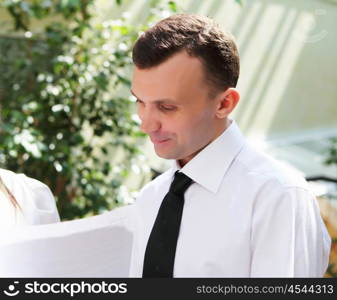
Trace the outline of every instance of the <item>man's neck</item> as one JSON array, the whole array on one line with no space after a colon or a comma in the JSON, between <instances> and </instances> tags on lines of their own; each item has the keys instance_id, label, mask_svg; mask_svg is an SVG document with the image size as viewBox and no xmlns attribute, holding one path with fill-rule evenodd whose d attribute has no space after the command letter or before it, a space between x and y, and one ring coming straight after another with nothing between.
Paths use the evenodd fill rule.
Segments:
<instances>
[{"instance_id":1,"label":"man's neck","mask_svg":"<svg viewBox=\"0 0 337 300\"><path fill-rule=\"evenodd\" d=\"M196 152L195 151L194 155L185 159L176 160L177 166L180 166L180 168L184 167L184 165L185 165L191 160L200 152L211 143L216 139L231 125L232 122L233 121L227 118L226 118L225 122L218 127L220 128L216 130L216 134L210 139L208 143L201 148Z\"/></svg>"}]
</instances>

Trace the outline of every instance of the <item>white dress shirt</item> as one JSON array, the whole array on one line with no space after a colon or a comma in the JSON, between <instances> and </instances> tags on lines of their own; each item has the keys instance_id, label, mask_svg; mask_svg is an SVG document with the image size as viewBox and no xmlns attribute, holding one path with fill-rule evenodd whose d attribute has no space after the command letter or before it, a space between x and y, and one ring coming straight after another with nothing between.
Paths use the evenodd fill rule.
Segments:
<instances>
[{"instance_id":1,"label":"white dress shirt","mask_svg":"<svg viewBox=\"0 0 337 300\"><path fill-rule=\"evenodd\" d=\"M21 208L16 208L4 193L0 189L0 228L3 229L19 225L30 225L52 223L61 221L56 207L55 200L50 190L46 185L39 181L31 178L23 174L17 174L8 170L0 169L0 175L2 180L6 186L12 193L16 199L20 207Z\"/></svg>"},{"instance_id":2,"label":"white dress shirt","mask_svg":"<svg viewBox=\"0 0 337 300\"><path fill-rule=\"evenodd\" d=\"M220 136L201 151L180 170L196 182L185 192L185 202L176 251L174 270L174 277L322 277L327 269L331 239L321 218L319 208L315 197L304 178L294 170L285 166L255 149L246 142L235 122L233 120L231 124ZM179 168L176 163L175 166L150 182L142 189L136 201L135 206L138 216L138 223L134 241L130 271L130 277L142 277L143 262L146 245L161 203L173 179L174 172Z\"/></svg>"}]
</instances>

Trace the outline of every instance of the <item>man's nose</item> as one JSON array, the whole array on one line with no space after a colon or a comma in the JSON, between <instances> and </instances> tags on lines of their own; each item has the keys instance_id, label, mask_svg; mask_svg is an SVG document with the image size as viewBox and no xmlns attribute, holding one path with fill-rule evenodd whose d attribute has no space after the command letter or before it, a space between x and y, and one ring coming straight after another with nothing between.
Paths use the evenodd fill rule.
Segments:
<instances>
[{"instance_id":1,"label":"man's nose","mask_svg":"<svg viewBox=\"0 0 337 300\"><path fill-rule=\"evenodd\" d=\"M161 128L160 122L156 117L154 113L147 112L140 115L141 122L140 129L142 132L149 134L156 131Z\"/></svg>"}]
</instances>

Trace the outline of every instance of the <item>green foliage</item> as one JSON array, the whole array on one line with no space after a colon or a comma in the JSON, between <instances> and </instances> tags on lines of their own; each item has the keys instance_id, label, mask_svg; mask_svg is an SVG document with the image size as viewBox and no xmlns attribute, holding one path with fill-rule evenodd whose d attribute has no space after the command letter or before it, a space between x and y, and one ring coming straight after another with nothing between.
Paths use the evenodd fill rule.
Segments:
<instances>
[{"instance_id":1,"label":"green foliage","mask_svg":"<svg viewBox=\"0 0 337 300\"><path fill-rule=\"evenodd\" d=\"M332 138L330 141L330 146L328 150L328 155L326 160L325 161L326 164L329 165L336 165L337 167L337 138Z\"/></svg>"},{"instance_id":2,"label":"green foliage","mask_svg":"<svg viewBox=\"0 0 337 300\"><path fill-rule=\"evenodd\" d=\"M9 0L2 3L13 18L13 26L16 31L25 31L24 38L1 38L0 51L1 78L0 93L1 112L0 135L0 162L2 166L17 172L21 172L45 182L52 190L56 198L59 211L63 219L71 219L99 213L123 203L121 192L125 178L129 175L130 167L139 152L136 146L137 139L143 135L138 131L138 125L133 116L133 103L130 97L123 97L121 91L129 89L130 83L128 72L131 65L131 47L138 35L139 29L131 25L123 18L93 25L93 0L42 0L31 1ZM31 20L42 18L45 24L41 33L30 33ZM175 3L170 1L173 9Z\"/></svg>"}]
</instances>

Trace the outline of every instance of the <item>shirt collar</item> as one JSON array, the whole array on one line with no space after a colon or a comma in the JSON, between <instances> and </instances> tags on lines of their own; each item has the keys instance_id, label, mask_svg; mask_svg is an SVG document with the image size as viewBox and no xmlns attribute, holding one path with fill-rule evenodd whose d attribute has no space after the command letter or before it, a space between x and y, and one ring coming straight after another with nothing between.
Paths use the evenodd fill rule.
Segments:
<instances>
[{"instance_id":1,"label":"shirt collar","mask_svg":"<svg viewBox=\"0 0 337 300\"><path fill-rule=\"evenodd\" d=\"M183 173L191 178L195 182L199 184L211 192L216 193L218 190L223 178L234 159L243 147L245 140L235 121L231 119L231 123L229 126L221 135L208 145L201 151L182 168L181 168L176 160L173 167L173 172L179 169Z\"/></svg>"}]
</instances>

